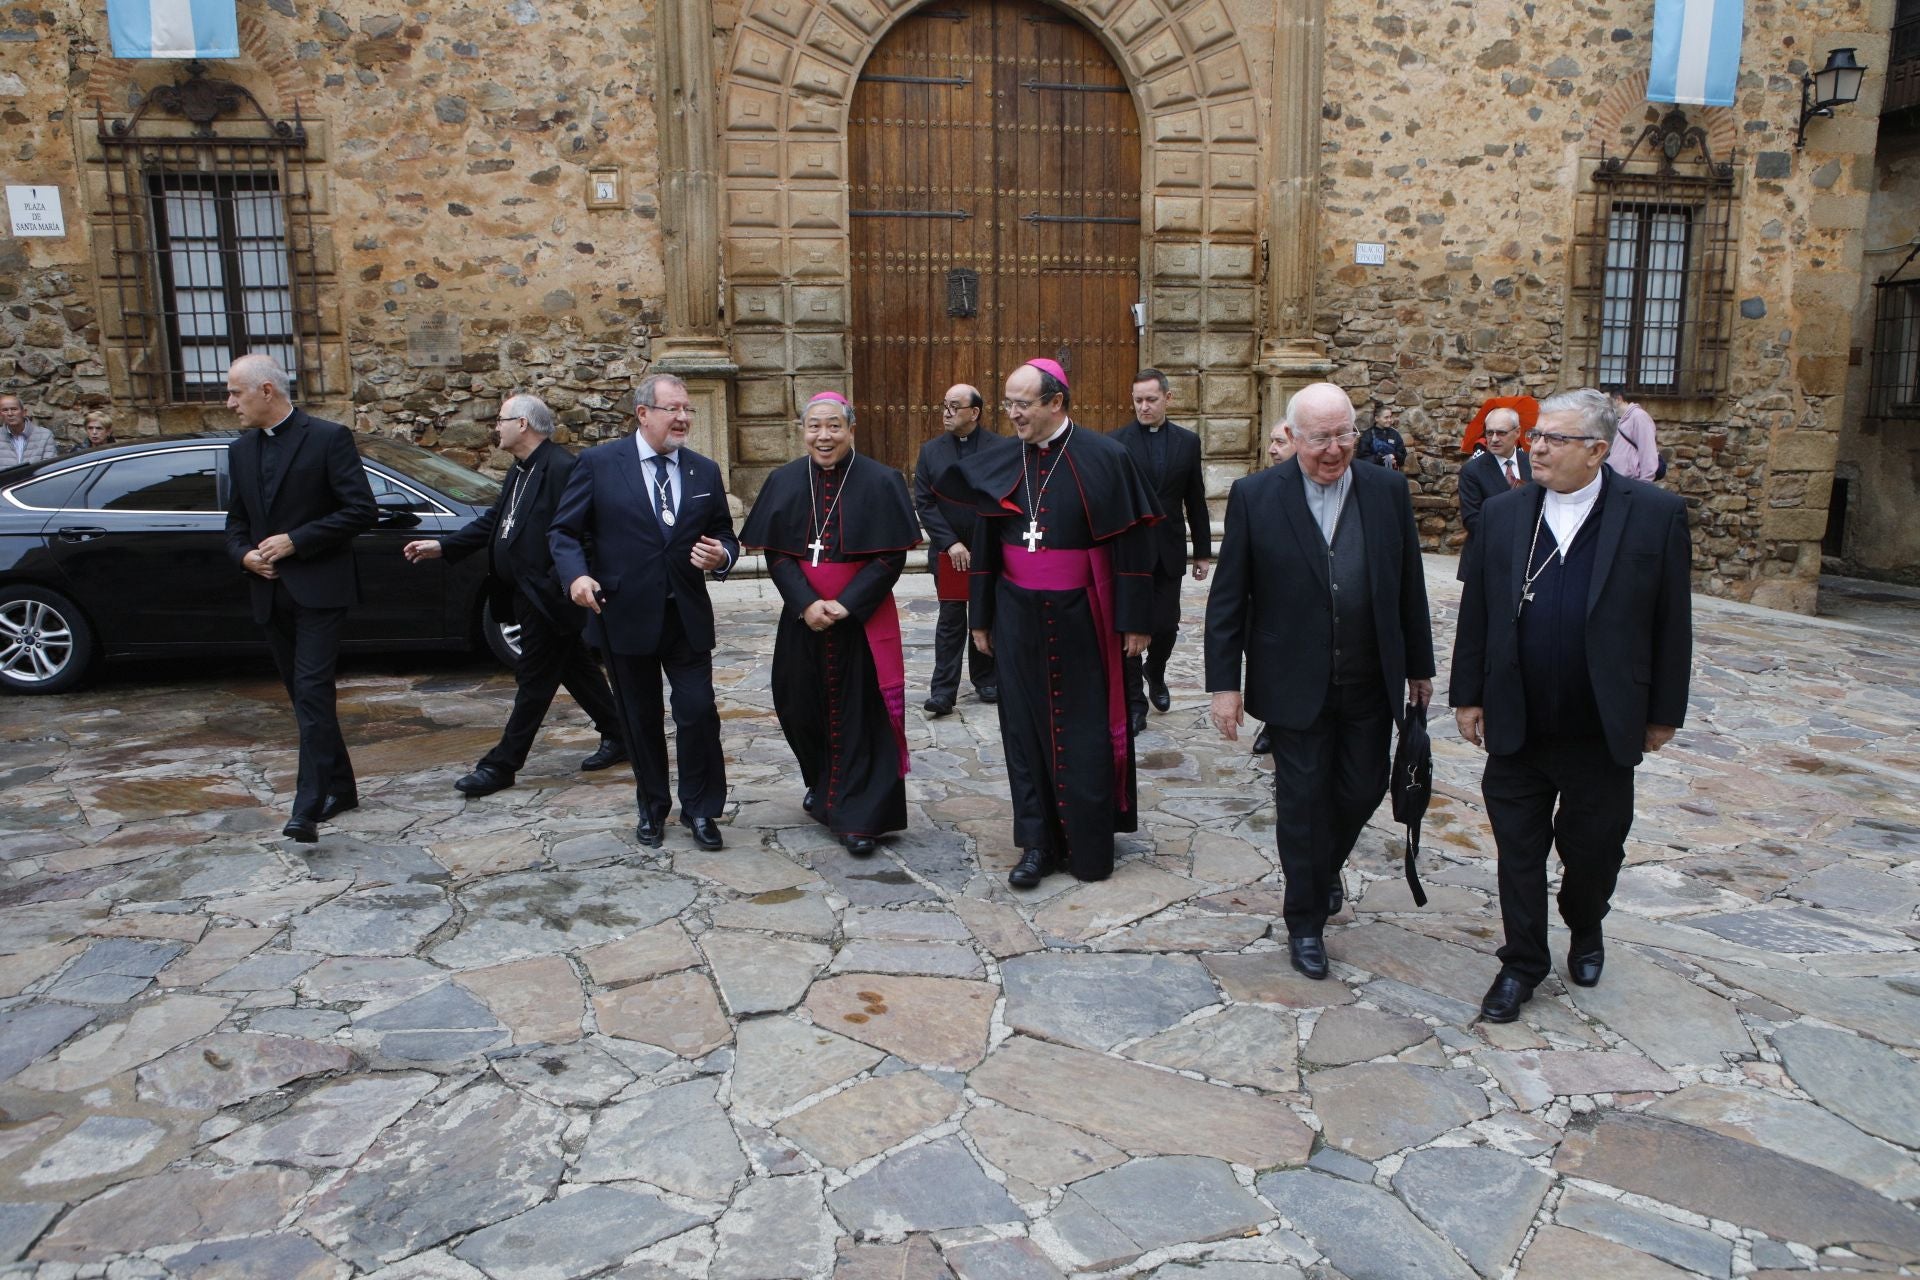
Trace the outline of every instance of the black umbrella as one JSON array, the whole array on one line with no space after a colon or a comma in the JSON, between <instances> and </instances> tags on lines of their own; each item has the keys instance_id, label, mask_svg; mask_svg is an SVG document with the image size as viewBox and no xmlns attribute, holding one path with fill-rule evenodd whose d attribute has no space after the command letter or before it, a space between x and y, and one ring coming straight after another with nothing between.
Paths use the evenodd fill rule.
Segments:
<instances>
[{"instance_id":1,"label":"black umbrella","mask_svg":"<svg viewBox=\"0 0 1920 1280\"><path fill-rule=\"evenodd\" d=\"M1403 870L1415 904L1424 908L1428 900L1418 875L1416 860L1419 849L1421 824L1430 802L1432 791L1432 766L1431 743L1427 727L1427 705L1408 703L1402 720L1399 740L1392 764L1390 788L1394 820L1405 825L1407 830Z\"/></svg>"}]
</instances>

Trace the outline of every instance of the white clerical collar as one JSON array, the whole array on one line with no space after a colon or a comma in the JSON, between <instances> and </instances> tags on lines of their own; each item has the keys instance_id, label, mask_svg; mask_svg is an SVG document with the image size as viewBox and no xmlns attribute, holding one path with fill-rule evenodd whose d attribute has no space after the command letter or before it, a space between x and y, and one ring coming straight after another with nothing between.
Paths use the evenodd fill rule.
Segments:
<instances>
[{"instance_id":1,"label":"white clerical collar","mask_svg":"<svg viewBox=\"0 0 1920 1280\"><path fill-rule=\"evenodd\" d=\"M265 429L265 434L270 437L274 436L280 428L284 427L294 414L294 410L290 408L288 414L271 427Z\"/></svg>"},{"instance_id":2,"label":"white clerical collar","mask_svg":"<svg viewBox=\"0 0 1920 1280\"><path fill-rule=\"evenodd\" d=\"M1165 425L1164 421L1158 425L1148 426L1146 429L1153 434L1158 434Z\"/></svg>"},{"instance_id":3,"label":"white clerical collar","mask_svg":"<svg viewBox=\"0 0 1920 1280\"><path fill-rule=\"evenodd\" d=\"M1592 510L1601 492L1604 476L1604 467L1587 485L1569 493L1561 493L1551 489L1546 490L1543 509L1544 518L1555 537L1563 559L1582 525Z\"/></svg>"},{"instance_id":4,"label":"white clerical collar","mask_svg":"<svg viewBox=\"0 0 1920 1280\"><path fill-rule=\"evenodd\" d=\"M1038 447L1043 450L1047 449L1061 437L1073 424L1071 419L1065 419L1059 428L1043 441L1039 442Z\"/></svg>"}]
</instances>

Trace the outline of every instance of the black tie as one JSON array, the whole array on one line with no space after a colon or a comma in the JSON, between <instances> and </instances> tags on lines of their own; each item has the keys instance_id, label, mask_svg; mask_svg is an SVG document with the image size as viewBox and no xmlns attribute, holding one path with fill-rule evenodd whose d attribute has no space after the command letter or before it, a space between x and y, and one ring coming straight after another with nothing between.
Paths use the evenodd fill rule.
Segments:
<instances>
[{"instance_id":1,"label":"black tie","mask_svg":"<svg viewBox=\"0 0 1920 1280\"><path fill-rule=\"evenodd\" d=\"M663 525L672 526L674 510L668 474L668 457L663 454L655 454L653 460L656 470L655 482L657 510Z\"/></svg>"}]
</instances>

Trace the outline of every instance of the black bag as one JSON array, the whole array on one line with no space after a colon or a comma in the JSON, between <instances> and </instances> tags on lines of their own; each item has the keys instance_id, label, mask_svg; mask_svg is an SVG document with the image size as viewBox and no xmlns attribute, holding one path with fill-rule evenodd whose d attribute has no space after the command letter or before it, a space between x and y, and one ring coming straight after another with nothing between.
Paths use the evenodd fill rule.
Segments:
<instances>
[{"instance_id":1,"label":"black bag","mask_svg":"<svg viewBox=\"0 0 1920 1280\"><path fill-rule=\"evenodd\" d=\"M1404 857L1404 872L1415 904L1423 908L1428 900L1418 876L1416 860L1419 849L1420 827L1432 795L1432 766L1431 743L1427 727L1427 705L1408 703L1405 711L1391 769L1390 792L1394 820L1403 824L1407 829Z\"/></svg>"}]
</instances>

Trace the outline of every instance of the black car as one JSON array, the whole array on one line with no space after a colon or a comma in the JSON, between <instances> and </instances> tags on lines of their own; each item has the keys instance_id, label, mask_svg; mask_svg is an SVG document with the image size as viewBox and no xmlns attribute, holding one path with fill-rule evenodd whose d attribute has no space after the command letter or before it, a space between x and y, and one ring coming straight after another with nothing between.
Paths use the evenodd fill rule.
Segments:
<instances>
[{"instance_id":1,"label":"black car","mask_svg":"<svg viewBox=\"0 0 1920 1280\"><path fill-rule=\"evenodd\" d=\"M88 451L0 472L0 686L24 693L58 693L76 686L101 658L265 651L242 576L227 554L223 531L228 499L228 450L238 431L161 438ZM459 649L483 644L505 663L513 662L518 628L494 622L484 592L485 556L409 565L400 550L409 540L451 533L493 505L498 482L411 444L365 435L355 437L379 510L378 524L355 541L361 603L348 612L343 643L348 650Z\"/></svg>"}]
</instances>

